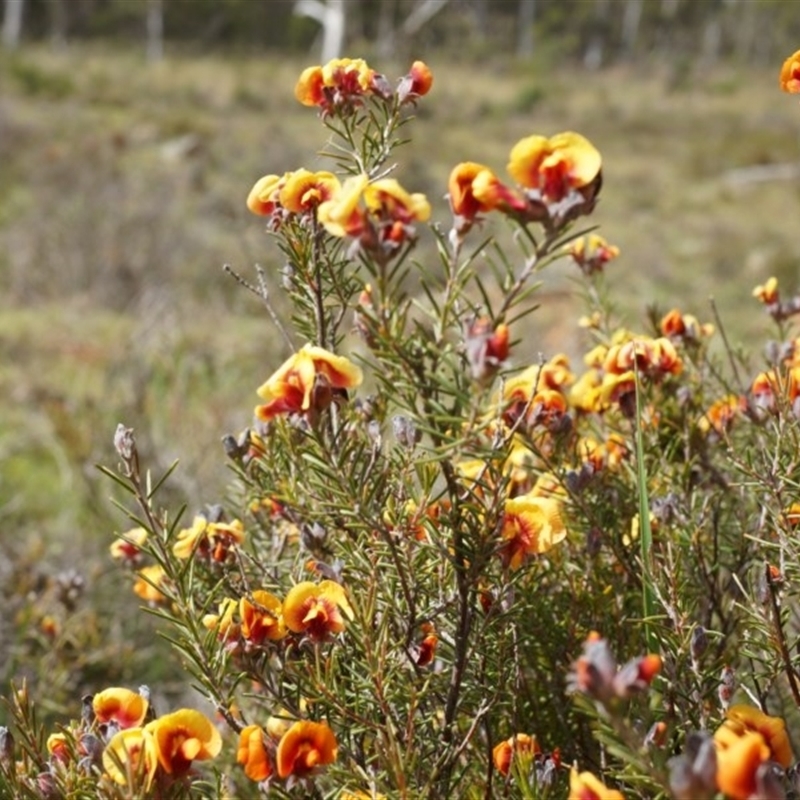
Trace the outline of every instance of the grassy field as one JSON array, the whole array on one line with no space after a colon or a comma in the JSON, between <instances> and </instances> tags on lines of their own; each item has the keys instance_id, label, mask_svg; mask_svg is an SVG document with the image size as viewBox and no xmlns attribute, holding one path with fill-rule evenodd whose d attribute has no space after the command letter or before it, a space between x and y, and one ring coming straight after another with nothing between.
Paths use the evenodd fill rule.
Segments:
<instances>
[{"instance_id":1,"label":"grassy field","mask_svg":"<svg viewBox=\"0 0 800 800\"><path fill-rule=\"evenodd\" d=\"M313 112L295 103L291 88L304 63L268 59L178 58L147 66L137 53L85 50L25 51L0 60L0 391L6 400L0 423L0 522L15 535L4 537L7 562L25 567L0 573L16 613L0 627L0 637L19 643L19 629L30 623L30 606L59 570L80 565L94 599L127 594L104 556L112 532L126 525L107 499L112 487L94 469L95 462L114 463L111 437L118 421L134 427L155 468L182 459L170 491L193 509L221 498L225 483L219 439L248 425L257 387L281 359L275 329L257 301L221 272L225 262L248 275L257 261L274 274L281 265L258 220L244 208L244 197L263 173L324 166L316 154L326 137ZM424 101L397 174L403 184L432 198L436 218L449 223L444 191L449 170L457 161L478 159L502 173L512 144L525 135L575 129L590 137L604 156L604 190L594 221L623 254L609 269L610 291L630 327L642 326L648 303L666 310L676 304L706 320L712 294L734 341L746 342L768 329L768 321L750 295L753 286L775 273L788 293L797 287L800 244L793 227L800 214L800 106L778 90L776 74L728 67L712 72L644 68L611 70L597 74L540 65L438 63L432 55L435 89ZM580 312L574 267L565 263L544 276L540 310L530 318L514 361L565 350L575 356L583 347L574 322ZM100 618L96 626L119 639L127 635ZM373 62L392 77L408 66ZM788 164L785 173L754 170ZM419 257L432 258L429 239Z\"/></svg>"}]
</instances>

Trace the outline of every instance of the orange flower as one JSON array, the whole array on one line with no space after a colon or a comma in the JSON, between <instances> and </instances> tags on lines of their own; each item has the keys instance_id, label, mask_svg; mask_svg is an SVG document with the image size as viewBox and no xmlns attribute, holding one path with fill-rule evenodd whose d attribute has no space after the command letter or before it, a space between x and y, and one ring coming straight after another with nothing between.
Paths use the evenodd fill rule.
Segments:
<instances>
[{"instance_id":1,"label":"orange flower","mask_svg":"<svg viewBox=\"0 0 800 800\"><path fill-rule=\"evenodd\" d=\"M702 337L706 337L712 335L714 331L714 326L710 324L700 324L696 317L688 314L684 315L677 309L672 309L660 319L659 330L665 336L673 339L697 341Z\"/></svg>"},{"instance_id":2,"label":"orange flower","mask_svg":"<svg viewBox=\"0 0 800 800\"><path fill-rule=\"evenodd\" d=\"M426 95L431 89L433 82L433 76L429 67L423 61L417 60L413 62L409 74L412 79L412 85L411 92L420 96Z\"/></svg>"},{"instance_id":3,"label":"orange flower","mask_svg":"<svg viewBox=\"0 0 800 800\"><path fill-rule=\"evenodd\" d=\"M92 699L92 705L96 720L100 723L106 723L113 721L122 729L140 726L146 716L149 704L147 698L138 693L125 688L114 687L98 692Z\"/></svg>"},{"instance_id":4,"label":"orange flower","mask_svg":"<svg viewBox=\"0 0 800 800\"><path fill-rule=\"evenodd\" d=\"M788 93L800 93L800 49L786 59L782 66L780 76L780 85L782 90Z\"/></svg>"},{"instance_id":5,"label":"orange flower","mask_svg":"<svg viewBox=\"0 0 800 800\"><path fill-rule=\"evenodd\" d=\"M770 759L770 749L760 734L749 730L726 746L717 748L717 787L730 800L748 800L757 790L756 773L760 765ZM717 738L715 733L715 743Z\"/></svg>"},{"instance_id":6,"label":"orange flower","mask_svg":"<svg viewBox=\"0 0 800 800\"><path fill-rule=\"evenodd\" d=\"M305 69L298 80L294 90L296 99L302 104L306 106L318 106L323 105L325 101L324 86L324 80L321 66L317 65Z\"/></svg>"},{"instance_id":7,"label":"orange flower","mask_svg":"<svg viewBox=\"0 0 800 800\"><path fill-rule=\"evenodd\" d=\"M257 391L267 403L256 407L255 414L259 419L267 421L278 415L288 413L304 413L323 410L331 401L331 390L342 390L357 387L363 378L361 369L345 358L331 353L319 347L306 345L286 361Z\"/></svg>"},{"instance_id":8,"label":"orange flower","mask_svg":"<svg viewBox=\"0 0 800 800\"><path fill-rule=\"evenodd\" d=\"M145 729L136 727L118 731L110 740L103 753L103 767L111 778L120 785L139 786L144 782L145 789L149 790L158 765L158 760L155 742L151 733Z\"/></svg>"},{"instance_id":9,"label":"orange flower","mask_svg":"<svg viewBox=\"0 0 800 800\"><path fill-rule=\"evenodd\" d=\"M555 499L528 494L506 500L505 504L501 535L504 545L499 552L504 564L512 569L518 569L529 556L541 554L546 552L565 538L566 532L561 515L561 503Z\"/></svg>"},{"instance_id":10,"label":"orange flower","mask_svg":"<svg viewBox=\"0 0 800 800\"><path fill-rule=\"evenodd\" d=\"M237 763L243 765L246 776L255 781L263 781L273 773L273 767L265 746L264 733L261 727L254 724L246 727L240 732L237 754Z\"/></svg>"},{"instance_id":11,"label":"orange flower","mask_svg":"<svg viewBox=\"0 0 800 800\"><path fill-rule=\"evenodd\" d=\"M167 578L163 568L159 565L150 565L139 570L137 574L137 579L134 584L133 590L136 595L150 604L154 605L160 603L165 602L167 598L161 589L167 583Z\"/></svg>"},{"instance_id":12,"label":"orange flower","mask_svg":"<svg viewBox=\"0 0 800 800\"><path fill-rule=\"evenodd\" d=\"M720 436L730 429L735 419L746 411L746 398L735 395L729 395L716 401L711 405L698 422L698 428L704 435L712 431Z\"/></svg>"},{"instance_id":13,"label":"orange flower","mask_svg":"<svg viewBox=\"0 0 800 800\"><path fill-rule=\"evenodd\" d=\"M509 774L513 759L516 754L534 755L541 753L541 749L537 741L535 736L530 736L526 734L517 734L500 743L493 748L493 762L497 770L505 777Z\"/></svg>"},{"instance_id":14,"label":"orange flower","mask_svg":"<svg viewBox=\"0 0 800 800\"><path fill-rule=\"evenodd\" d=\"M426 95L430 90L433 83L433 76L431 70L424 62L418 60L413 62L409 74L404 77L400 82L397 93L400 103L412 102L418 97Z\"/></svg>"},{"instance_id":15,"label":"orange flower","mask_svg":"<svg viewBox=\"0 0 800 800\"><path fill-rule=\"evenodd\" d=\"M303 213L313 210L326 200L330 199L341 187L339 180L333 173L324 171L313 173L305 169L298 169L287 176L284 184L279 193L279 200L281 205L290 212Z\"/></svg>"},{"instance_id":16,"label":"orange flower","mask_svg":"<svg viewBox=\"0 0 800 800\"><path fill-rule=\"evenodd\" d=\"M720 742L730 741L730 734L737 738L749 732L755 732L760 734L770 750L769 758L779 763L783 768L788 768L794 759L783 718L769 716L753 706L740 704L731 706L726 713L726 719L714 735L715 741Z\"/></svg>"},{"instance_id":17,"label":"orange flower","mask_svg":"<svg viewBox=\"0 0 800 800\"><path fill-rule=\"evenodd\" d=\"M334 762L337 758L338 746L335 736L327 724L308 721L297 721L288 729L279 742L276 757L278 774L282 778L293 776L304 777L317 768Z\"/></svg>"},{"instance_id":18,"label":"orange flower","mask_svg":"<svg viewBox=\"0 0 800 800\"><path fill-rule=\"evenodd\" d=\"M573 767L570 773L570 792L568 796L568 800L625 800L621 792L607 788L599 779L589 772L583 772L579 774L575 768Z\"/></svg>"},{"instance_id":19,"label":"orange flower","mask_svg":"<svg viewBox=\"0 0 800 800\"><path fill-rule=\"evenodd\" d=\"M586 138L574 132L564 132L550 138L534 135L521 140L513 147L507 168L510 175L523 187L537 190L545 201L556 202L562 200L574 189L581 189L590 185L599 177L602 163L600 154Z\"/></svg>"},{"instance_id":20,"label":"orange flower","mask_svg":"<svg viewBox=\"0 0 800 800\"><path fill-rule=\"evenodd\" d=\"M276 641L281 639L286 635L286 631L281 614L282 602L268 591L257 590L252 593L252 603L247 597L242 597L239 604L241 623L242 636L254 644L261 644L265 640Z\"/></svg>"},{"instance_id":21,"label":"orange flower","mask_svg":"<svg viewBox=\"0 0 800 800\"><path fill-rule=\"evenodd\" d=\"M451 209L456 216L472 221L480 213L484 213L492 210L496 207L492 197L487 196L484 200L478 199L473 190L473 183L478 174L485 171L493 174L486 166L473 162L463 162L453 167L448 180L448 192Z\"/></svg>"},{"instance_id":22,"label":"orange flower","mask_svg":"<svg viewBox=\"0 0 800 800\"><path fill-rule=\"evenodd\" d=\"M213 758L221 751L222 741L220 733L210 720L200 712L190 709L183 709L163 716L147 724L144 730L152 735L156 746L158 761L168 774L181 774L187 771L194 760L204 760Z\"/></svg>"},{"instance_id":23,"label":"orange flower","mask_svg":"<svg viewBox=\"0 0 800 800\"><path fill-rule=\"evenodd\" d=\"M339 633L344 630L345 624L342 612L350 619L353 615L343 587L334 581L326 580L318 584L308 581L299 583L290 590L283 603L284 624L293 632L306 634L316 640L323 640L329 635Z\"/></svg>"}]
</instances>

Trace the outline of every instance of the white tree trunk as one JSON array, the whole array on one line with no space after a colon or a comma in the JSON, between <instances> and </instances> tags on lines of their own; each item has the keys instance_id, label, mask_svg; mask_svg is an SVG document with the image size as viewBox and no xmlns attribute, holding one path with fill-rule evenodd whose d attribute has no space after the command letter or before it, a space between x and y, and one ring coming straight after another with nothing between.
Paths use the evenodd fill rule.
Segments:
<instances>
[{"instance_id":1,"label":"white tree trunk","mask_svg":"<svg viewBox=\"0 0 800 800\"><path fill-rule=\"evenodd\" d=\"M627 55L632 55L635 49L638 37L643 7L642 0L626 0L622 25L622 41L623 49Z\"/></svg>"},{"instance_id":2,"label":"white tree trunk","mask_svg":"<svg viewBox=\"0 0 800 800\"><path fill-rule=\"evenodd\" d=\"M610 0L594 0L594 24L592 33L584 55L584 66L591 71L595 71L601 67L605 56L606 33L608 26L609 4Z\"/></svg>"},{"instance_id":3,"label":"white tree trunk","mask_svg":"<svg viewBox=\"0 0 800 800\"><path fill-rule=\"evenodd\" d=\"M448 0L421 0L415 7L404 22L402 28L404 33L408 36L413 36L431 19L447 5Z\"/></svg>"},{"instance_id":4,"label":"white tree trunk","mask_svg":"<svg viewBox=\"0 0 800 800\"><path fill-rule=\"evenodd\" d=\"M147 0L146 31L147 38L146 51L147 60L151 62L156 62L162 59L163 55L163 33L164 29L163 0Z\"/></svg>"},{"instance_id":5,"label":"white tree trunk","mask_svg":"<svg viewBox=\"0 0 800 800\"><path fill-rule=\"evenodd\" d=\"M535 43L534 38L534 28L536 5L536 0L520 0L518 15L518 30L517 53L520 58L528 58L532 56L534 52Z\"/></svg>"},{"instance_id":6,"label":"white tree trunk","mask_svg":"<svg viewBox=\"0 0 800 800\"><path fill-rule=\"evenodd\" d=\"M65 0L50 0L51 16L51 40L53 45L57 48L62 48L66 46L67 38L67 9L65 4Z\"/></svg>"},{"instance_id":7,"label":"white tree trunk","mask_svg":"<svg viewBox=\"0 0 800 800\"><path fill-rule=\"evenodd\" d=\"M378 40L377 49L380 56L385 59L391 58L395 51L395 10L396 0L380 0L380 11L378 21L378 27L377 36Z\"/></svg>"},{"instance_id":8,"label":"white tree trunk","mask_svg":"<svg viewBox=\"0 0 800 800\"><path fill-rule=\"evenodd\" d=\"M24 0L5 0L4 7L4 14L2 32L2 45L10 49L16 48L19 43L22 27L24 4Z\"/></svg>"},{"instance_id":9,"label":"white tree trunk","mask_svg":"<svg viewBox=\"0 0 800 800\"><path fill-rule=\"evenodd\" d=\"M307 16L319 22L323 30L323 37L321 59L322 63L341 56L344 44L346 15L345 14L346 5L345 0L330 0L326 3L316 0L297 0L294 7L294 13L301 16Z\"/></svg>"}]
</instances>

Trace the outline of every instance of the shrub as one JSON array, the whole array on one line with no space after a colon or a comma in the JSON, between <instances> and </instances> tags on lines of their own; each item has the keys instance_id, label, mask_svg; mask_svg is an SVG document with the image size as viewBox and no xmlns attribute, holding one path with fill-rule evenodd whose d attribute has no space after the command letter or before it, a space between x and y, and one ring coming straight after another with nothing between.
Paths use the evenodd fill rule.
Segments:
<instances>
[{"instance_id":1,"label":"shrub","mask_svg":"<svg viewBox=\"0 0 800 800\"><path fill-rule=\"evenodd\" d=\"M676 310L652 316L650 330L634 333L617 324L604 287L604 269L620 253L585 225L602 188L601 154L575 132L526 137L511 148L507 184L488 166L468 160L453 167L448 186L453 225L430 224L439 261L415 263L414 246L430 214L429 202L391 177L410 115L432 88L429 68L417 61L395 87L361 60L342 59L304 71L294 92L301 103L316 108L329 136L325 152L335 171L296 170L259 179L247 199L282 255L281 284L294 312L287 322L271 306L267 275L241 282L261 297L290 354L260 386L252 427L223 443L235 477L226 502L206 506L190 523L157 501L170 472L156 478L140 463L134 431L119 425L114 442L121 463L107 474L117 483L133 527L110 547L115 558L135 573L134 590L156 616L210 710L156 708L149 690L109 687L85 699L81 715L46 737L24 686L9 701L15 725L0 732L0 788L13 797L571 797L774 798L795 790L791 732L800 702L795 614L800 556L795 530L800 514L796 475L800 371L790 320L800 311L800 298L784 298L774 278L753 292L775 320L777 339L766 348L766 368L754 376L729 347L723 330ZM587 301L585 370L576 378L567 355L557 354L517 371L510 364L523 318L534 309L541 272L560 260L579 270ZM500 218L514 229L517 254L507 254L493 243L488 218ZM797 53L781 73L787 91L800 87Z\"/></svg>"}]
</instances>

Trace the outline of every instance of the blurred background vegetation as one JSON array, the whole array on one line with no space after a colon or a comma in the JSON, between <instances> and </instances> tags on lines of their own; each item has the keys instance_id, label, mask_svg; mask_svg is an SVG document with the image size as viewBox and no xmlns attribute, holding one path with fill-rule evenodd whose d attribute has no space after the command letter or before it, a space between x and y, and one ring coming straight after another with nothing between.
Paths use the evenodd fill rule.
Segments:
<instances>
[{"instance_id":1,"label":"blurred background vegetation","mask_svg":"<svg viewBox=\"0 0 800 800\"><path fill-rule=\"evenodd\" d=\"M643 327L648 303L678 307L708 321L712 294L734 342L759 342L769 326L749 292L773 273L789 292L798 286L800 195L800 107L778 91L777 73L783 58L800 46L800 21L793 4L775 0L582 0L328 0L328 4L285 0L4 0L0 77L0 474L0 592L6 613L0 616L0 695L12 680L28 677L47 714L74 713L82 693L113 684L151 683L157 695L181 690L180 672L130 590L130 579L106 555L114 533L130 527L109 500L113 488L94 466L114 463L112 435L118 421L133 427L154 471L182 460L170 484L174 508L188 502L190 513L223 498L226 476L220 438L248 426L256 389L282 358L275 330L259 302L222 272L226 262L251 279L257 262L273 277L274 304L280 309L279 255L243 202L254 180L268 172L321 167L325 133L312 112L296 103L291 90L302 67L321 61L321 48L363 57L393 79L405 73L413 57L427 61L435 74L434 92L422 103L397 175L405 186L430 196L437 219L447 226L446 176L457 161L478 159L502 173L511 147L521 136L575 129L589 137L604 155L605 188L595 220L623 254L609 269L609 289L629 327ZM545 275L538 312L518 331L514 363L563 351L578 359L585 344L575 323L582 308L571 265ZM423 233L419 258L429 258L431 238Z\"/></svg>"}]
</instances>

